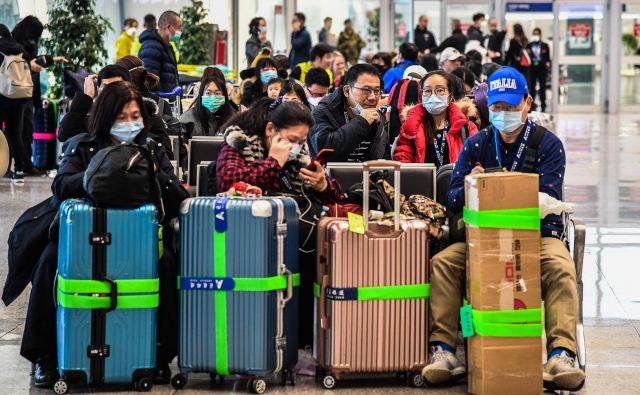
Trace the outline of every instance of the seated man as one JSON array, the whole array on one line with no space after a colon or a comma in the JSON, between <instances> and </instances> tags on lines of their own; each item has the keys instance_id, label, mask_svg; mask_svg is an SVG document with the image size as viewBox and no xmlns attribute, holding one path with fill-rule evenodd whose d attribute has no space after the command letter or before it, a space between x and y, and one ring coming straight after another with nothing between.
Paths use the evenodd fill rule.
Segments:
<instances>
[{"instance_id":1,"label":"seated man","mask_svg":"<svg viewBox=\"0 0 640 395\"><path fill-rule=\"evenodd\" d=\"M304 88L306 96L311 106L312 111L316 107L323 98L327 96L330 88L330 80L325 70L318 68L311 68L307 74L304 84Z\"/></svg>"},{"instance_id":2,"label":"seated man","mask_svg":"<svg viewBox=\"0 0 640 395\"><path fill-rule=\"evenodd\" d=\"M299 64L292 70L292 74L299 75L298 80L303 83L305 82L307 73L313 68L320 68L324 69L329 77L330 85L333 85L333 74L331 70L331 64L333 60L333 47L329 46L330 45L320 43L313 47L310 52L311 61L304 62Z\"/></svg>"},{"instance_id":3,"label":"seated man","mask_svg":"<svg viewBox=\"0 0 640 395\"><path fill-rule=\"evenodd\" d=\"M329 162L363 162L368 160L385 159L390 159L390 148L388 135L376 109L381 93L381 80L378 71L374 66L367 64L357 64L349 69L345 77L344 87L339 88L317 105L313 112L315 120L315 125L310 133L309 144L311 153L315 154L324 148L334 149L333 154L329 158Z\"/></svg>"},{"instance_id":4,"label":"seated man","mask_svg":"<svg viewBox=\"0 0 640 395\"><path fill-rule=\"evenodd\" d=\"M389 93L397 81L403 78L404 71L409 67L416 64L419 51L416 45L412 43L403 43L399 48L399 52L397 57L396 66L388 70L384 75L384 84L385 92Z\"/></svg>"},{"instance_id":5,"label":"seated man","mask_svg":"<svg viewBox=\"0 0 640 395\"><path fill-rule=\"evenodd\" d=\"M466 141L453 171L448 200L448 208L453 213L459 213L465 204L464 179L466 175L483 173L485 168L499 167L506 171L526 171L539 173L539 190L558 200L562 200L562 189L566 159L562 143L554 134L526 119L532 103L524 76L513 68L504 67L493 73L488 82L488 101L491 125ZM584 373L574 365L576 349L576 328L578 309L578 299L575 266L566 247L560 239L563 229L562 219L556 215L550 215L541 220L541 252L542 296L545 303L545 318L548 358L543 374L545 386L557 389L573 390L580 387L585 378ZM466 243L456 243L436 255L432 262L431 297L430 302L433 324L430 337L431 353L430 364L423 369L423 375L429 383L442 383L465 373L465 367L455 357L459 315L465 280ZM535 140L539 142L536 159L529 170L524 168L526 148Z\"/></svg>"}]
</instances>

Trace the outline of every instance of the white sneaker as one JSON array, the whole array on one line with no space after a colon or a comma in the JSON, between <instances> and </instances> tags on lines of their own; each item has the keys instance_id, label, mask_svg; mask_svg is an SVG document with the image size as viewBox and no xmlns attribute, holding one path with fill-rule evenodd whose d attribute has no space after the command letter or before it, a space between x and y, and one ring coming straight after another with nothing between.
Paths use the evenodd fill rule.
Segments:
<instances>
[{"instance_id":1,"label":"white sneaker","mask_svg":"<svg viewBox=\"0 0 640 395\"><path fill-rule=\"evenodd\" d=\"M575 366L575 360L565 351L560 352L562 353L553 356L545 365L543 373L543 379L545 388L552 390L559 390L578 391L582 386L586 377L582 370Z\"/></svg>"},{"instance_id":2,"label":"white sneaker","mask_svg":"<svg viewBox=\"0 0 640 395\"><path fill-rule=\"evenodd\" d=\"M422 370L422 374L426 381L431 384L437 384L446 382L458 376L464 375L466 372L464 365L456 358L455 354L449 351L445 350L440 346L431 347L431 354L430 363Z\"/></svg>"}]
</instances>

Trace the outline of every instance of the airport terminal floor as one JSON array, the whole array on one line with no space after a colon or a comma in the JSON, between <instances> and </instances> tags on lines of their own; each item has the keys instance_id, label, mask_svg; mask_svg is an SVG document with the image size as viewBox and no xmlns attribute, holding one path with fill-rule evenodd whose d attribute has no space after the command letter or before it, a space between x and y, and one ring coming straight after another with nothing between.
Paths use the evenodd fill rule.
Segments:
<instances>
[{"instance_id":1,"label":"airport terminal floor","mask_svg":"<svg viewBox=\"0 0 640 395\"><path fill-rule=\"evenodd\" d=\"M576 217L583 218L587 225L587 236L583 278L584 284L584 307L587 361L587 382L580 394L640 394L640 294L638 290L638 258L640 254L640 149L640 115L563 114L556 115L557 133L565 145L567 153L567 167L565 185L565 201L572 203ZM52 393L52 390L37 390L33 385L29 363L18 355L28 299L27 291L20 298L8 308L0 305L0 394ZM25 186L15 187L6 179L0 179L0 195L2 199L0 214L0 240L7 240L9 232L21 212L50 195L50 179L28 178ZM405 393L466 394L466 385L462 384L449 388L409 389L393 378L379 379L342 380L335 392L360 394ZM312 378L299 376L297 387L271 387L267 393L330 393L315 384ZM203 393L212 390L207 374L191 377L185 393ZM4 283L6 272L7 243L0 243L0 283ZM241 382L227 382L223 390L244 393L246 386ZM153 387L153 393L170 393L174 391L169 385Z\"/></svg>"}]
</instances>

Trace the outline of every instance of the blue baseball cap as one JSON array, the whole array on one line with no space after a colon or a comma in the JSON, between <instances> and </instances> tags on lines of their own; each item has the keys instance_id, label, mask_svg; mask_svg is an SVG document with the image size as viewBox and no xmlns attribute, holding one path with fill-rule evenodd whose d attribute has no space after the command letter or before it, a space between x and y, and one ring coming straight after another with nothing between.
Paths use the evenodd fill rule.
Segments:
<instances>
[{"instance_id":1,"label":"blue baseball cap","mask_svg":"<svg viewBox=\"0 0 640 395\"><path fill-rule=\"evenodd\" d=\"M524 94L528 94L527 82L524 76L514 68L510 67L502 67L491 75L487 82L488 88L488 107L497 102L505 102L511 105L515 106L519 105L523 98Z\"/></svg>"}]
</instances>

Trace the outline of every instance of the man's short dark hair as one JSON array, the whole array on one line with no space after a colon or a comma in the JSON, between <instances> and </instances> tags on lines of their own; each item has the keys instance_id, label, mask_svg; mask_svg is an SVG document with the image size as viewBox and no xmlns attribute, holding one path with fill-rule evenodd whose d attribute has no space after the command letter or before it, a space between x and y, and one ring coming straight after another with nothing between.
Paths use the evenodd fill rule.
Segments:
<instances>
[{"instance_id":1,"label":"man's short dark hair","mask_svg":"<svg viewBox=\"0 0 640 395\"><path fill-rule=\"evenodd\" d=\"M311 68L307 73L305 79L305 86L310 87L315 84L324 87L330 87L331 85L330 79L328 74L325 69L319 68Z\"/></svg>"},{"instance_id":2,"label":"man's short dark hair","mask_svg":"<svg viewBox=\"0 0 640 395\"><path fill-rule=\"evenodd\" d=\"M119 65L115 64L111 64L102 68L98 73L98 85L102 85L102 80L111 78L120 77L125 81L131 81L131 77L129 71L125 68Z\"/></svg>"},{"instance_id":3,"label":"man's short dark hair","mask_svg":"<svg viewBox=\"0 0 640 395\"><path fill-rule=\"evenodd\" d=\"M155 29L157 26L156 17L152 14L148 14L144 16L144 19L143 24L146 29Z\"/></svg>"},{"instance_id":4,"label":"man's short dark hair","mask_svg":"<svg viewBox=\"0 0 640 395\"><path fill-rule=\"evenodd\" d=\"M294 13L294 17L300 21L304 24L306 21L306 17L304 13L298 12L296 13Z\"/></svg>"},{"instance_id":5,"label":"man's short dark hair","mask_svg":"<svg viewBox=\"0 0 640 395\"><path fill-rule=\"evenodd\" d=\"M399 52L402 56L403 59L407 61L415 62L417 59L419 51L416 45L412 43L404 42L399 48Z\"/></svg>"},{"instance_id":6,"label":"man's short dark hair","mask_svg":"<svg viewBox=\"0 0 640 395\"><path fill-rule=\"evenodd\" d=\"M324 22L332 21L333 20L332 17L326 17L324 20Z\"/></svg>"},{"instance_id":7,"label":"man's short dark hair","mask_svg":"<svg viewBox=\"0 0 640 395\"><path fill-rule=\"evenodd\" d=\"M354 85L358 78L360 76L364 74L368 74L376 77L380 79L380 74L377 68L372 65L363 63L361 64L357 64L349 68L344 78L344 85Z\"/></svg>"},{"instance_id":8,"label":"man's short dark hair","mask_svg":"<svg viewBox=\"0 0 640 395\"><path fill-rule=\"evenodd\" d=\"M322 58L327 54L333 53L333 47L323 43L321 43L316 45L311 49L310 54L310 58L312 62L318 57L322 59Z\"/></svg>"},{"instance_id":9,"label":"man's short dark hair","mask_svg":"<svg viewBox=\"0 0 640 395\"><path fill-rule=\"evenodd\" d=\"M177 13L173 11L170 10L163 12L160 16L158 20L158 28L163 29L170 25L174 25L177 21L178 18L180 17L178 13Z\"/></svg>"},{"instance_id":10,"label":"man's short dark hair","mask_svg":"<svg viewBox=\"0 0 640 395\"><path fill-rule=\"evenodd\" d=\"M473 22L476 22L481 19L485 19L485 14L483 13L475 13L472 18Z\"/></svg>"},{"instance_id":11,"label":"man's short dark hair","mask_svg":"<svg viewBox=\"0 0 640 395\"><path fill-rule=\"evenodd\" d=\"M352 20L351 19L347 19L344 21L344 25L349 24L347 23L352 23Z\"/></svg>"}]
</instances>

